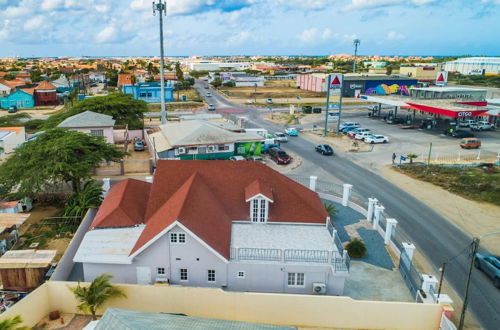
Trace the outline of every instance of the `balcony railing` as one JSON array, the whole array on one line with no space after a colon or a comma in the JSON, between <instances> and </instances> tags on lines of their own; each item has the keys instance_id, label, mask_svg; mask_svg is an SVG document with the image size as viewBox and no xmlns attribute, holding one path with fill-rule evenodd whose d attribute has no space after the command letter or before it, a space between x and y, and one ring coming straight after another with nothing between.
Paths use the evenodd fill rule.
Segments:
<instances>
[{"instance_id":1,"label":"balcony railing","mask_svg":"<svg viewBox=\"0 0 500 330\"><path fill-rule=\"evenodd\" d=\"M275 249L253 248L231 248L231 253L230 257L231 261L269 261L287 263L305 263L330 264L333 268L335 272L340 271L349 271L349 266L350 262L348 256L335 251L319 250Z\"/></svg>"}]
</instances>

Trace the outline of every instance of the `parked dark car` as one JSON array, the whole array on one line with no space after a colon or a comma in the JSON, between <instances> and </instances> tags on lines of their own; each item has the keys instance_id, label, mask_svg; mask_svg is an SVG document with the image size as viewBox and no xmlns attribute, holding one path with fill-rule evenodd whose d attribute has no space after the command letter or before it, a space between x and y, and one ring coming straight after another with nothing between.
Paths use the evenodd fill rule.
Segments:
<instances>
[{"instance_id":1,"label":"parked dark car","mask_svg":"<svg viewBox=\"0 0 500 330\"><path fill-rule=\"evenodd\" d=\"M261 153L265 153L263 154L269 153L269 150L272 148L279 148L280 146L280 144L262 144L261 149Z\"/></svg>"},{"instance_id":2,"label":"parked dark car","mask_svg":"<svg viewBox=\"0 0 500 330\"><path fill-rule=\"evenodd\" d=\"M495 255L481 254L477 253L474 265L478 269L484 272L486 275L492 279L494 285L498 288L500 288L500 257Z\"/></svg>"},{"instance_id":3,"label":"parked dark car","mask_svg":"<svg viewBox=\"0 0 500 330\"><path fill-rule=\"evenodd\" d=\"M459 138L467 138L474 137L476 136L472 133L468 131L462 130L455 130L451 135L452 137Z\"/></svg>"},{"instance_id":4,"label":"parked dark car","mask_svg":"<svg viewBox=\"0 0 500 330\"><path fill-rule=\"evenodd\" d=\"M315 147L315 151L324 155L333 155L334 153L332 147L327 144L320 144L322 145L318 145Z\"/></svg>"},{"instance_id":5,"label":"parked dark car","mask_svg":"<svg viewBox=\"0 0 500 330\"><path fill-rule=\"evenodd\" d=\"M10 106L8 109L8 113L16 113L17 111L17 106Z\"/></svg>"},{"instance_id":6,"label":"parked dark car","mask_svg":"<svg viewBox=\"0 0 500 330\"><path fill-rule=\"evenodd\" d=\"M401 124L405 123L405 119L400 117L393 117L387 120L388 125L389 124Z\"/></svg>"},{"instance_id":7,"label":"parked dark car","mask_svg":"<svg viewBox=\"0 0 500 330\"><path fill-rule=\"evenodd\" d=\"M144 151L145 149L144 143L141 141L136 141L134 144L134 151Z\"/></svg>"},{"instance_id":8,"label":"parked dark car","mask_svg":"<svg viewBox=\"0 0 500 330\"><path fill-rule=\"evenodd\" d=\"M279 148L271 148L269 151L270 158L278 164L281 165L285 165L290 163L291 159L291 157L284 151Z\"/></svg>"},{"instance_id":9,"label":"parked dark car","mask_svg":"<svg viewBox=\"0 0 500 330\"><path fill-rule=\"evenodd\" d=\"M316 107L312 109L313 113L321 113L322 112L322 108L318 107Z\"/></svg>"},{"instance_id":10,"label":"parked dark car","mask_svg":"<svg viewBox=\"0 0 500 330\"><path fill-rule=\"evenodd\" d=\"M312 107L310 106L302 106L302 112L305 114L311 114L312 112Z\"/></svg>"}]
</instances>

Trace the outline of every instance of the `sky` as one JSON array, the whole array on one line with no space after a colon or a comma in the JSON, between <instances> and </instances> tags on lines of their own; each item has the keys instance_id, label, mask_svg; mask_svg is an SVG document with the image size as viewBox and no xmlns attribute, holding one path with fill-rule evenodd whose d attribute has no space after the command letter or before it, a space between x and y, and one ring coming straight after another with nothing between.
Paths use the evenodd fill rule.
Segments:
<instances>
[{"instance_id":1,"label":"sky","mask_svg":"<svg viewBox=\"0 0 500 330\"><path fill-rule=\"evenodd\" d=\"M500 56L500 0L170 0L167 4L167 13L164 24L164 37L167 56L203 55L323 55L353 52L352 40L360 38L359 55L479 55ZM154 56L159 54L158 16L152 16L152 0L0 0L0 57L16 56L25 57L66 56Z\"/></svg>"}]
</instances>

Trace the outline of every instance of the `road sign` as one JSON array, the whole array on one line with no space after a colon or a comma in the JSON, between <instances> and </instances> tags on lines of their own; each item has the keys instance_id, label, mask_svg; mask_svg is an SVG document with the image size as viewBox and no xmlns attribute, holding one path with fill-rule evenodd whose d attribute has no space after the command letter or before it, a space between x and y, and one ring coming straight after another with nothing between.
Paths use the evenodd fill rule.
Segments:
<instances>
[{"instance_id":1,"label":"road sign","mask_svg":"<svg viewBox=\"0 0 500 330\"><path fill-rule=\"evenodd\" d=\"M434 83L438 86L444 86L447 84L448 72L446 71L439 71L437 74L436 83Z\"/></svg>"},{"instance_id":2,"label":"road sign","mask_svg":"<svg viewBox=\"0 0 500 330\"><path fill-rule=\"evenodd\" d=\"M330 77L330 89L340 89L342 88L343 80L343 75L341 74L331 74Z\"/></svg>"},{"instance_id":3,"label":"road sign","mask_svg":"<svg viewBox=\"0 0 500 330\"><path fill-rule=\"evenodd\" d=\"M401 158L400 156L401 161L406 161L406 157L402 155L401 154Z\"/></svg>"}]
</instances>

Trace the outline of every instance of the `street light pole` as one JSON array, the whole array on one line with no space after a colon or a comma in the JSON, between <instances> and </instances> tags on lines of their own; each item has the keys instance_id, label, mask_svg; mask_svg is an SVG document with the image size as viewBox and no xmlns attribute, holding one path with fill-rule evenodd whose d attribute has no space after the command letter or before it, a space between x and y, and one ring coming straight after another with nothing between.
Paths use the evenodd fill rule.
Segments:
<instances>
[{"instance_id":1,"label":"street light pole","mask_svg":"<svg viewBox=\"0 0 500 330\"><path fill-rule=\"evenodd\" d=\"M157 3L153 2L153 15L155 15L157 10L159 13L159 20L160 42L160 84L161 92L160 90L161 102L161 124L165 124L167 118L165 100L165 92L164 69L164 54L163 31L163 15L167 16L166 15L166 1L161 0Z\"/></svg>"},{"instance_id":2,"label":"street light pole","mask_svg":"<svg viewBox=\"0 0 500 330\"><path fill-rule=\"evenodd\" d=\"M360 39L355 39L353 42L354 48L355 46L354 58L353 69L353 73L356 73L356 69L357 55L357 50L360 43Z\"/></svg>"}]
</instances>

